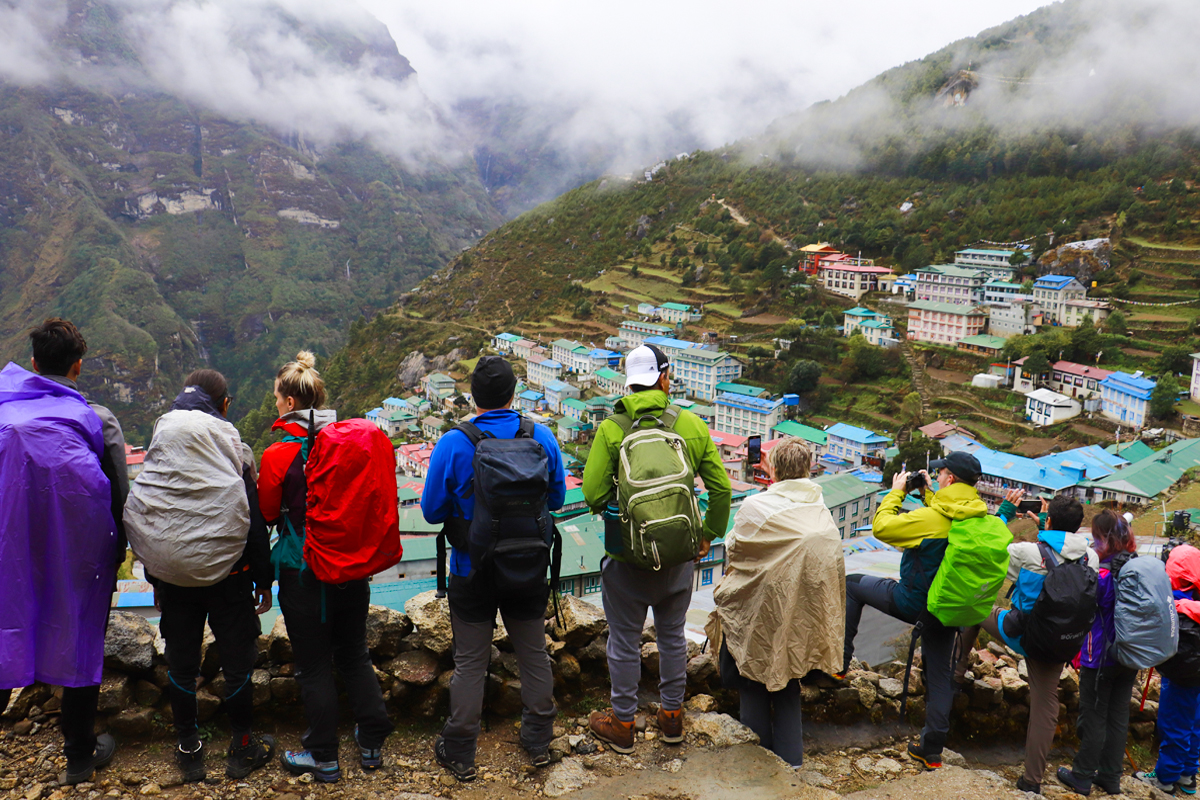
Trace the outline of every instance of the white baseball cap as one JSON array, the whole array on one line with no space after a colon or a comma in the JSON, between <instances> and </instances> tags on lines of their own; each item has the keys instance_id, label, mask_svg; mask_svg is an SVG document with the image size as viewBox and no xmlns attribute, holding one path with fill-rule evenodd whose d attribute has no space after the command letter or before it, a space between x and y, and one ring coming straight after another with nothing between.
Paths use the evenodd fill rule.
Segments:
<instances>
[{"instance_id":1,"label":"white baseball cap","mask_svg":"<svg viewBox=\"0 0 1200 800\"><path fill-rule=\"evenodd\" d=\"M660 375L668 371L669 365L667 356L659 349L651 345L642 345L630 352L626 359L626 387L637 386L653 386L658 383Z\"/></svg>"}]
</instances>

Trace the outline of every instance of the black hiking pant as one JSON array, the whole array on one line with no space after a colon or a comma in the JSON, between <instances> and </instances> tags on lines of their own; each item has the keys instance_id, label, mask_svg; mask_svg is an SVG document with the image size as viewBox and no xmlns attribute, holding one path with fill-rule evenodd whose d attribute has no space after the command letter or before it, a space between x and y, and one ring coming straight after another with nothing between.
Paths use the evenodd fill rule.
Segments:
<instances>
[{"instance_id":1,"label":"black hiking pant","mask_svg":"<svg viewBox=\"0 0 1200 800\"><path fill-rule=\"evenodd\" d=\"M366 644L366 623L370 599L369 582L365 579L336 584L323 583L308 569L302 571L282 569L279 580L279 601L293 651L308 727L301 741L316 761L337 761L338 695L333 673L335 663L342 679L359 732L359 745L369 749L379 749L394 727L389 718Z\"/></svg>"},{"instance_id":2,"label":"black hiking pant","mask_svg":"<svg viewBox=\"0 0 1200 800\"><path fill-rule=\"evenodd\" d=\"M170 683L169 692L177 735L181 742L190 742L197 734L197 714L196 685L201 665L201 649L206 619L215 637L226 687L225 707L234 737L251 734L253 724L253 695L251 675L257 656L257 638L261 632L253 591L253 583L248 572L241 572L208 587L182 587L164 582L158 583L157 594L161 610L160 629L165 641Z\"/></svg>"}]
</instances>

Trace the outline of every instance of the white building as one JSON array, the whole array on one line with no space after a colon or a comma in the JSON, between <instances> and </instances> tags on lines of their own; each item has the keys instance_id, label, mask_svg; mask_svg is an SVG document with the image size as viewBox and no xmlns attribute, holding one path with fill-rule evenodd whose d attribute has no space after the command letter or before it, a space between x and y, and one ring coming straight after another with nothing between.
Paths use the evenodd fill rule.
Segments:
<instances>
[{"instance_id":1,"label":"white building","mask_svg":"<svg viewBox=\"0 0 1200 800\"><path fill-rule=\"evenodd\" d=\"M997 280L989 280L982 287L983 293L982 298L984 302L993 303L1015 303L1027 301L1032 299L1032 295L1025 293L1021 284Z\"/></svg>"},{"instance_id":2,"label":"white building","mask_svg":"<svg viewBox=\"0 0 1200 800\"><path fill-rule=\"evenodd\" d=\"M916 279L916 301L955 304L974 304L982 297L984 285L990 277L988 273L980 269L950 265L933 265L915 270L913 274Z\"/></svg>"},{"instance_id":3,"label":"white building","mask_svg":"<svg viewBox=\"0 0 1200 800\"><path fill-rule=\"evenodd\" d=\"M888 348L899 346L899 340L891 319L886 315L879 315L874 319L865 321L859 326L859 330L869 343L876 346Z\"/></svg>"},{"instance_id":4,"label":"white building","mask_svg":"<svg viewBox=\"0 0 1200 800\"><path fill-rule=\"evenodd\" d=\"M719 430L743 436L759 435L764 442L772 438L772 428L784 419L784 405L782 399L774 399L754 397L726 392L721 392L715 400L716 426Z\"/></svg>"},{"instance_id":5,"label":"white building","mask_svg":"<svg viewBox=\"0 0 1200 800\"><path fill-rule=\"evenodd\" d=\"M1193 358L1193 364L1191 381L1190 386L1190 397L1195 402L1200 402L1200 353L1193 353L1191 357Z\"/></svg>"},{"instance_id":6,"label":"white building","mask_svg":"<svg viewBox=\"0 0 1200 800\"><path fill-rule=\"evenodd\" d=\"M851 298L857 302L864 295L872 291L889 291L895 276L890 269L874 266L867 263L844 263L829 261L821 261L819 276L823 286L828 292Z\"/></svg>"},{"instance_id":7,"label":"white building","mask_svg":"<svg viewBox=\"0 0 1200 800\"><path fill-rule=\"evenodd\" d=\"M1156 384L1142 376L1141 371L1132 375L1118 371L1111 374L1100 383L1101 401L1101 410L1104 416L1136 428L1142 428L1149 418L1149 402L1151 394Z\"/></svg>"},{"instance_id":8,"label":"white building","mask_svg":"<svg viewBox=\"0 0 1200 800\"><path fill-rule=\"evenodd\" d=\"M510 333L505 332L494 335L492 342L492 346L497 352L504 353L511 353L515 343L521 340L521 337L515 335Z\"/></svg>"},{"instance_id":9,"label":"white building","mask_svg":"<svg viewBox=\"0 0 1200 800\"><path fill-rule=\"evenodd\" d=\"M620 337L631 349L640 346L648 336L671 336L676 329L672 326L646 322L627 320L620 325L619 332Z\"/></svg>"},{"instance_id":10,"label":"white building","mask_svg":"<svg viewBox=\"0 0 1200 800\"><path fill-rule=\"evenodd\" d=\"M742 363L727 353L698 348L693 348L681 352L670 362L674 376L683 383L689 396L698 399L712 401L717 395L716 384L722 382L735 382L742 372Z\"/></svg>"},{"instance_id":11,"label":"white building","mask_svg":"<svg viewBox=\"0 0 1200 800\"><path fill-rule=\"evenodd\" d=\"M1081 301L1086 299L1086 288L1075 278L1070 276L1054 275L1045 275L1035 281L1033 289L1033 299L1043 308L1046 324L1066 325L1067 310L1065 305L1070 301Z\"/></svg>"},{"instance_id":12,"label":"white building","mask_svg":"<svg viewBox=\"0 0 1200 800\"><path fill-rule=\"evenodd\" d=\"M875 319L879 316L875 311L862 307L854 307L843 312L844 316L843 323L843 336L850 337L857 331L864 322Z\"/></svg>"},{"instance_id":13,"label":"white building","mask_svg":"<svg viewBox=\"0 0 1200 800\"><path fill-rule=\"evenodd\" d=\"M1016 251L1010 250L984 249L968 249L955 252L955 265L985 269L993 278L1007 281L1016 275L1016 268L1012 266L1010 262Z\"/></svg>"},{"instance_id":14,"label":"white building","mask_svg":"<svg viewBox=\"0 0 1200 800\"><path fill-rule=\"evenodd\" d=\"M1048 389L1043 388L1034 390L1026 395L1026 416L1036 427L1052 425L1072 418L1079 415L1082 409L1079 402L1071 398Z\"/></svg>"},{"instance_id":15,"label":"white building","mask_svg":"<svg viewBox=\"0 0 1200 800\"><path fill-rule=\"evenodd\" d=\"M527 360L527 374L528 382L534 386L541 387L552 381L559 381L563 372L563 364L553 359L532 354Z\"/></svg>"},{"instance_id":16,"label":"white building","mask_svg":"<svg viewBox=\"0 0 1200 800\"><path fill-rule=\"evenodd\" d=\"M1042 315L1039 307L1029 302L997 303L992 302L984 305L988 313L988 331L993 335L1008 339L1017 335L1029 335L1035 333L1042 322Z\"/></svg>"}]
</instances>

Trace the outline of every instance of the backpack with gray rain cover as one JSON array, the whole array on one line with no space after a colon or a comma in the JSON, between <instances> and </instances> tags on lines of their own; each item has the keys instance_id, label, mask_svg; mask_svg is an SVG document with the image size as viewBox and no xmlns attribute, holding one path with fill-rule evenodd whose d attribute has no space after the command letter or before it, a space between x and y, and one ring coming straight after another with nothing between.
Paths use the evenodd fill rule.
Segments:
<instances>
[{"instance_id":1,"label":"backpack with gray rain cover","mask_svg":"<svg viewBox=\"0 0 1200 800\"><path fill-rule=\"evenodd\" d=\"M1113 559L1112 570L1115 590L1113 655L1119 663L1129 668L1142 669L1157 667L1175 655L1178 647L1179 625L1169 577L1162 561L1156 558L1139 558L1122 554Z\"/></svg>"}]
</instances>

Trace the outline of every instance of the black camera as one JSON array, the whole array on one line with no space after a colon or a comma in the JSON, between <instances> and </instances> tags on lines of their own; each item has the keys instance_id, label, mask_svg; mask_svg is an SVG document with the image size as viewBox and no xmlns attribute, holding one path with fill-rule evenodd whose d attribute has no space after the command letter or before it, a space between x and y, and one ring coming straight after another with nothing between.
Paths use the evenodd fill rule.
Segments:
<instances>
[{"instance_id":1,"label":"black camera","mask_svg":"<svg viewBox=\"0 0 1200 800\"><path fill-rule=\"evenodd\" d=\"M907 494L926 487L926 480L924 475L919 472L912 472L907 476L905 492Z\"/></svg>"}]
</instances>

